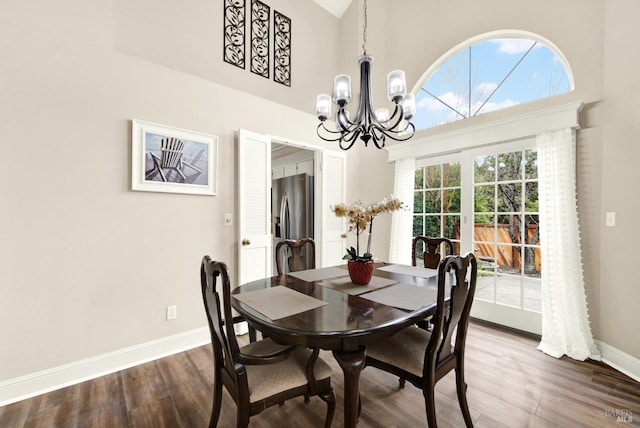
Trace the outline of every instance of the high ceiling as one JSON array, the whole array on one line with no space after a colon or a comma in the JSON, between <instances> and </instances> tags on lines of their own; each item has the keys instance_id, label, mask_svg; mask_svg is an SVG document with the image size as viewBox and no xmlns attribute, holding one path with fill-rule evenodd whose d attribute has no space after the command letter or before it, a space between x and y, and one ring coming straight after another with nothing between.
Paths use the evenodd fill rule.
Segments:
<instances>
[{"instance_id":1,"label":"high ceiling","mask_svg":"<svg viewBox=\"0 0 640 428\"><path fill-rule=\"evenodd\" d=\"M334 15L339 18L341 18L343 14L350 5L353 0L312 0L322 7L327 10Z\"/></svg>"}]
</instances>

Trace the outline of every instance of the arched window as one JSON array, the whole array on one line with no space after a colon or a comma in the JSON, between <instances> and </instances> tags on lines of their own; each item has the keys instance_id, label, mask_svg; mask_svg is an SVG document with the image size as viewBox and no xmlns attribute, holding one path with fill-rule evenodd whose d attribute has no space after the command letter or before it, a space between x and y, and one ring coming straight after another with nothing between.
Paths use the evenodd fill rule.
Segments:
<instances>
[{"instance_id":1,"label":"arched window","mask_svg":"<svg viewBox=\"0 0 640 428\"><path fill-rule=\"evenodd\" d=\"M477 37L453 48L426 71L421 80L422 84L416 93L417 111L413 121L417 129L424 129L535 100L574 90L573 78L567 62L559 50L550 42L534 34L521 32L497 32Z\"/></svg>"}]
</instances>

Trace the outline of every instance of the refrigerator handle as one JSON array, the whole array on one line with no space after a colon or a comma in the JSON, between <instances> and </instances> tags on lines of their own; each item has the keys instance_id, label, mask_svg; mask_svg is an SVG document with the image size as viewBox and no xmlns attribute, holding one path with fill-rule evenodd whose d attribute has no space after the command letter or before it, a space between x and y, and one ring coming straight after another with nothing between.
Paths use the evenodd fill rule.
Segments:
<instances>
[{"instance_id":1,"label":"refrigerator handle","mask_svg":"<svg viewBox=\"0 0 640 428\"><path fill-rule=\"evenodd\" d=\"M288 197L286 194L282 197L280 210L281 228L281 237L284 239L290 239L290 225L289 210Z\"/></svg>"}]
</instances>

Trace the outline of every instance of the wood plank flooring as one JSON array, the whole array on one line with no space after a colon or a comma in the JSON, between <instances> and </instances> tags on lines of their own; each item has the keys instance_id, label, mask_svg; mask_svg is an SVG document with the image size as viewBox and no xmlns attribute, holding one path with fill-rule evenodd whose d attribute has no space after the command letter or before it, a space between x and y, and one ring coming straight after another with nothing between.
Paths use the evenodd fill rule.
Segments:
<instances>
[{"instance_id":1,"label":"wood plank flooring","mask_svg":"<svg viewBox=\"0 0 640 428\"><path fill-rule=\"evenodd\" d=\"M476 428L527 427L563 428L578 427L640 427L640 384L603 364L595 362L578 362L567 358L555 359L536 350L537 338L472 320L469 332L466 359L469 407ZM210 347L204 346L0 408L0 427L207 427L211 405L212 378L210 368L212 359ZM396 377L368 367L361 376L362 412L358 426L362 428L412 428L426 425L422 392L408 384L405 389L399 389ZM308 405L301 399L268 409L251 419L250 428L323 427L326 405L315 397ZM436 401L439 426L445 428L465 426L456 399L454 376L452 372L439 382L436 389ZM334 369L333 383L338 402L333 427L343 427L342 406L343 383L341 370L329 352L323 352L322 356ZM219 427L235 427L235 404L225 391Z\"/></svg>"}]
</instances>

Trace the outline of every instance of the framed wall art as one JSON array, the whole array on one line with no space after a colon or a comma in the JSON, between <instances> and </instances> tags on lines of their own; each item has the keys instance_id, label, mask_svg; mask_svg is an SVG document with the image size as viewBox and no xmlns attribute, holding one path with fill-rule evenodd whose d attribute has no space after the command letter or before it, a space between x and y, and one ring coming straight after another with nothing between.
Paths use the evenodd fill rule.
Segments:
<instances>
[{"instance_id":1,"label":"framed wall art","mask_svg":"<svg viewBox=\"0 0 640 428\"><path fill-rule=\"evenodd\" d=\"M291 86L291 19L280 13L274 10L274 77L274 81L287 86Z\"/></svg>"},{"instance_id":2,"label":"framed wall art","mask_svg":"<svg viewBox=\"0 0 640 428\"><path fill-rule=\"evenodd\" d=\"M223 57L224 61L243 69L245 68L245 0L225 0L224 5L224 38Z\"/></svg>"},{"instance_id":3,"label":"framed wall art","mask_svg":"<svg viewBox=\"0 0 640 428\"><path fill-rule=\"evenodd\" d=\"M270 13L270 7L264 3L258 0L251 0L251 7L251 66L250 68L252 72L265 78L269 78L269 35Z\"/></svg>"},{"instance_id":4,"label":"framed wall art","mask_svg":"<svg viewBox=\"0 0 640 428\"><path fill-rule=\"evenodd\" d=\"M217 195L217 137L210 135L134 119L132 123L132 191L143 191L205 195Z\"/></svg>"}]
</instances>

